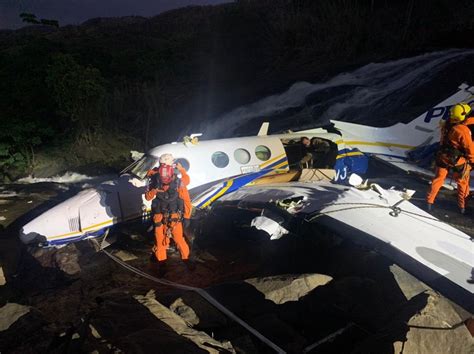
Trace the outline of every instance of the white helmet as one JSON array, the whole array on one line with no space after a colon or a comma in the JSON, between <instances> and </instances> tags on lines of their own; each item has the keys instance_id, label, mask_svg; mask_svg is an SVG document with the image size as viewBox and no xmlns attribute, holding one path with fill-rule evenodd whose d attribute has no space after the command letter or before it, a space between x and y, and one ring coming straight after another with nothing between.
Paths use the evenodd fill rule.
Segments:
<instances>
[{"instance_id":1,"label":"white helmet","mask_svg":"<svg viewBox=\"0 0 474 354\"><path fill-rule=\"evenodd\" d=\"M162 164L170 165L170 166L174 163L174 159L173 155L169 153L164 153L166 154L162 154L159 159L159 162Z\"/></svg>"}]
</instances>

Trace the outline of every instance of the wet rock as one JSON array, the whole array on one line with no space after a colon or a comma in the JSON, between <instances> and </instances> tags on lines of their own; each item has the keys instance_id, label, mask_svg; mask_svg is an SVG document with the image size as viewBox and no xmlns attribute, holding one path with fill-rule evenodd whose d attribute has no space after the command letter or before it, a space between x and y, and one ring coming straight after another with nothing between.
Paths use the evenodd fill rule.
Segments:
<instances>
[{"instance_id":1,"label":"wet rock","mask_svg":"<svg viewBox=\"0 0 474 354\"><path fill-rule=\"evenodd\" d=\"M51 334L46 331L47 324L42 317L41 313L34 308L17 304L10 303L0 308L0 325L2 329L0 332L0 351L7 353L13 352L16 353L33 353L47 352L50 343L52 338Z\"/></svg>"},{"instance_id":2,"label":"wet rock","mask_svg":"<svg viewBox=\"0 0 474 354\"><path fill-rule=\"evenodd\" d=\"M179 316L164 306L155 299L155 294L153 290L150 290L145 296L137 295L133 297L143 305L157 318L162 321L174 330L175 332L193 342L200 348L210 353L217 353L223 350L231 352L235 352L230 342L220 342L214 339L204 332L197 331L188 327L185 321Z\"/></svg>"},{"instance_id":3,"label":"wet rock","mask_svg":"<svg viewBox=\"0 0 474 354\"><path fill-rule=\"evenodd\" d=\"M43 248L35 247L29 249L29 252L34 259L38 262L41 267L45 268L54 268L55 266L55 255L57 251L56 249L52 248Z\"/></svg>"},{"instance_id":4,"label":"wet rock","mask_svg":"<svg viewBox=\"0 0 474 354\"><path fill-rule=\"evenodd\" d=\"M101 337L99 333L95 327L91 324L89 324L90 331L93 337L97 339L101 339Z\"/></svg>"},{"instance_id":5,"label":"wet rock","mask_svg":"<svg viewBox=\"0 0 474 354\"><path fill-rule=\"evenodd\" d=\"M415 296L429 289L430 289L427 285L423 283L396 265L391 265L390 270L394 277L402 292L408 301Z\"/></svg>"},{"instance_id":6,"label":"wet rock","mask_svg":"<svg viewBox=\"0 0 474 354\"><path fill-rule=\"evenodd\" d=\"M4 268L0 266L0 286L2 286L6 284L6 280L5 275L3 269Z\"/></svg>"},{"instance_id":7,"label":"wet rock","mask_svg":"<svg viewBox=\"0 0 474 354\"><path fill-rule=\"evenodd\" d=\"M198 325L200 321L195 311L189 306L185 304L182 298L179 298L173 302L170 306L170 310L172 311L181 317L188 325L188 326L193 327L196 325Z\"/></svg>"},{"instance_id":8,"label":"wet rock","mask_svg":"<svg viewBox=\"0 0 474 354\"><path fill-rule=\"evenodd\" d=\"M79 263L79 259L80 253L74 244L70 244L60 249L56 252L54 257L55 263L58 268L65 273L69 275L76 275L80 273L81 269Z\"/></svg>"},{"instance_id":9,"label":"wet rock","mask_svg":"<svg viewBox=\"0 0 474 354\"><path fill-rule=\"evenodd\" d=\"M189 307L193 311L197 318L193 318L193 316L190 312L185 315L190 317L182 317L186 321L190 320L201 330L223 327L229 325L229 319L207 301L197 294L193 292L189 292L182 295L182 297L176 300L174 304L183 304L183 306ZM175 308L179 307L175 305ZM177 313L174 309L173 311Z\"/></svg>"},{"instance_id":10,"label":"wet rock","mask_svg":"<svg viewBox=\"0 0 474 354\"><path fill-rule=\"evenodd\" d=\"M310 292L319 286L325 285L333 279L329 276L321 274L303 274L301 275L283 275L260 278L254 278L246 280L246 283L250 284L263 294L265 295L265 299L273 301L276 304L283 304L289 301L296 301Z\"/></svg>"},{"instance_id":11,"label":"wet rock","mask_svg":"<svg viewBox=\"0 0 474 354\"><path fill-rule=\"evenodd\" d=\"M474 352L474 339L458 314L446 299L440 296L432 291L428 291L428 297L426 305L421 312L416 314L409 319L408 324L409 330L406 336L406 342L398 341L394 343L393 348L396 353L402 352L406 354L413 353L451 353L466 354Z\"/></svg>"},{"instance_id":12,"label":"wet rock","mask_svg":"<svg viewBox=\"0 0 474 354\"><path fill-rule=\"evenodd\" d=\"M120 259L125 262L137 259L137 257L133 254L124 250L120 250L114 253L114 255Z\"/></svg>"},{"instance_id":13,"label":"wet rock","mask_svg":"<svg viewBox=\"0 0 474 354\"><path fill-rule=\"evenodd\" d=\"M158 350L166 348L166 352L204 352L193 343L182 337L164 323L156 318L149 310L134 299L131 295L125 294L111 293L113 294L104 294L99 308L90 314L89 332L91 340L107 346L111 345L115 348L119 348L121 352L140 353L155 352Z\"/></svg>"},{"instance_id":14,"label":"wet rock","mask_svg":"<svg viewBox=\"0 0 474 354\"><path fill-rule=\"evenodd\" d=\"M25 315L30 312L30 307L18 304L12 303L8 303L0 308L0 331L5 331L21 317Z\"/></svg>"}]
</instances>

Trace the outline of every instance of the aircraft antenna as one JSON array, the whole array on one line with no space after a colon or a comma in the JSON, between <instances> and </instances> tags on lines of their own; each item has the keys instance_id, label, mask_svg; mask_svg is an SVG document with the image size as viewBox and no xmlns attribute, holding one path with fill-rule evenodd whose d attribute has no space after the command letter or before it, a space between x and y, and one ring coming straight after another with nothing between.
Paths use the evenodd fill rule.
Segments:
<instances>
[{"instance_id":1,"label":"aircraft antenna","mask_svg":"<svg viewBox=\"0 0 474 354\"><path fill-rule=\"evenodd\" d=\"M263 122L257 135L258 136L266 136L268 133L269 126L269 122Z\"/></svg>"}]
</instances>

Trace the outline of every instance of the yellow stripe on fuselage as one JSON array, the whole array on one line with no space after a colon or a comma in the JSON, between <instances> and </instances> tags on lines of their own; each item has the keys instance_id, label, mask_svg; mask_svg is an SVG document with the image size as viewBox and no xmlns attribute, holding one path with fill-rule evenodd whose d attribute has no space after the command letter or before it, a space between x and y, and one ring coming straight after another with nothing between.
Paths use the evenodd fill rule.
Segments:
<instances>
[{"instance_id":1,"label":"yellow stripe on fuselage","mask_svg":"<svg viewBox=\"0 0 474 354\"><path fill-rule=\"evenodd\" d=\"M113 223L113 221L115 220L111 219L91 226L85 228L80 231L73 232L55 236L47 237L48 240L62 238L68 237L66 236L80 235L85 232L99 227L104 225Z\"/></svg>"},{"instance_id":2,"label":"yellow stripe on fuselage","mask_svg":"<svg viewBox=\"0 0 474 354\"><path fill-rule=\"evenodd\" d=\"M282 154L272 159L261 164L260 163L260 168L264 168L264 167L269 165L279 159L283 157L284 155L285 157L285 153Z\"/></svg>"},{"instance_id":3,"label":"yellow stripe on fuselage","mask_svg":"<svg viewBox=\"0 0 474 354\"><path fill-rule=\"evenodd\" d=\"M232 186L233 182L232 178L231 180L227 181L225 186L215 195L202 205L202 207L206 207L208 206L214 201L219 198Z\"/></svg>"},{"instance_id":4,"label":"yellow stripe on fuselage","mask_svg":"<svg viewBox=\"0 0 474 354\"><path fill-rule=\"evenodd\" d=\"M285 166L283 165L288 165L288 161L286 160L281 163L277 165L272 168L272 172L275 172L275 170L280 169L278 168Z\"/></svg>"},{"instance_id":5,"label":"yellow stripe on fuselage","mask_svg":"<svg viewBox=\"0 0 474 354\"><path fill-rule=\"evenodd\" d=\"M338 155L337 155L336 159L345 158L343 157L357 156L364 155L364 153L357 151L358 152L353 152L345 153Z\"/></svg>"}]
</instances>

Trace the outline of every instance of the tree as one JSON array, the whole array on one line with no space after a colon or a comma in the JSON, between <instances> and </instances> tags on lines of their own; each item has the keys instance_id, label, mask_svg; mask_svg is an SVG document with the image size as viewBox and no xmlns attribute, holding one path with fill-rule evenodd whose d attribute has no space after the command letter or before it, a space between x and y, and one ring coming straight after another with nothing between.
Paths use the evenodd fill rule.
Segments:
<instances>
[{"instance_id":1,"label":"tree","mask_svg":"<svg viewBox=\"0 0 474 354\"><path fill-rule=\"evenodd\" d=\"M38 19L35 14L29 13L22 13L19 15L23 22L28 23L35 24L39 24L56 27L59 27L59 23L57 20L45 19Z\"/></svg>"},{"instance_id":2,"label":"tree","mask_svg":"<svg viewBox=\"0 0 474 354\"><path fill-rule=\"evenodd\" d=\"M22 13L19 15L23 22L27 23L36 24L40 24L40 22L34 14L30 13Z\"/></svg>"},{"instance_id":3,"label":"tree","mask_svg":"<svg viewBox=\"0 0 474 354\"><path fill-rule=\"evenodd\" d=\"M106 91L105 86L105 81L98 69L91 67L86 67L79 64L75 61L74 57L68 54L58 54L53 57L52 63L48 70L46 81L51 90L59 110L59 115L66 119L70 120L76 129L76 138L84 140L89 143L93 141L94 135L100 131L103 126Z\"/></svg>"}]
</instances>

